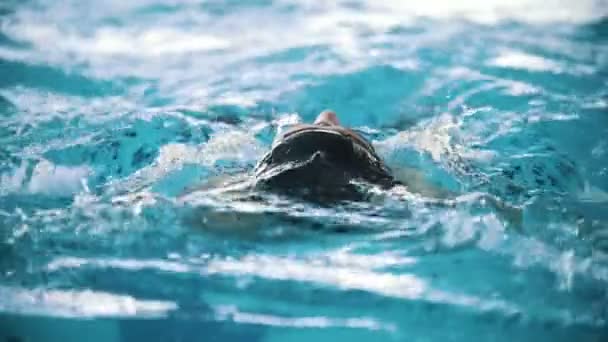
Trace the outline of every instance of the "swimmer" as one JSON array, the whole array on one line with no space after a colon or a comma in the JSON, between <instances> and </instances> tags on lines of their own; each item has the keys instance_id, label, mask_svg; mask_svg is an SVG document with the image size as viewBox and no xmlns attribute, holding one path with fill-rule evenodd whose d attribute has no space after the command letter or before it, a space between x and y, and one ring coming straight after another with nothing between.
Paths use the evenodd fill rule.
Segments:
<instances>
[{"instance_id":1,"label":"swimmer","mask_svg":"<svg viewBox=\"0 0 608 342\"><path fill-rule=\"evenodd\" d=\"M323 111L312 124L302 124L294 127L279 137L270 150L255 167L255 185L260 188L297 195L310 199L323 201L330 200L355 200L362 199L363 195L359 189L358 183L365 183L387 189L397 184L390 170L377 154L373 146L358 133L341 125L337 116L333 111Z\"/></svg>"},{"instance_id":2,"label":"swimmer","mask_svg":"<svg viewBox=\"0 0 608 342\"><path fill-rule=\"evenodd\" d=\"M376 152L372 144L355 131L341 125L335 112L327 110L319 114L313 124L298 124L276 138L271 148L256 165L253 176L246 174L213 177L202 185L188 191L184 195L200 190L211 193L234 194L239 198L250 189L259 189L293 195L317 202L333 202L343 200L366 200L366 189L374 186L382 190L387 190L397 187L406 188L408 192L413 192L431 200L454 197L456 195L427 181L423 173L419 170L402 166L395 170L391 170Z\"/></svg>"},{"instance_id":3,"label":"swimmer","mask_svg":"<svg viewBox=\"0 0 608 342\"><path fill-rule=\"evenodd\" d=\"M253 200L259 196L253 195L247 190L257 189L285 194L321 204L330 204L342 201L361 201L370 198L370 188L375 187L404 199L415 197L429 205L451 207L471 201L480 200L490 205L512 222L521 222L521 210L504 203L494 196L483 193L475 193L464 195L453 193L427 182L421 171L401 167L394 173L378 155L370 142L356 132L341 125L337 116L333 111L326 110L321 113L312 124L298 124L277 138L270 149L257 164L254 170L254 176L243 175L211 181L195 190L213 194L220 194L225 198L233 198L242 200L249 197ZM227 219L223 213L222 219L215 221L226 221L233 225L239 220ZM181 200L189 202L187 194Z\"/></svg>"}]
</instances>

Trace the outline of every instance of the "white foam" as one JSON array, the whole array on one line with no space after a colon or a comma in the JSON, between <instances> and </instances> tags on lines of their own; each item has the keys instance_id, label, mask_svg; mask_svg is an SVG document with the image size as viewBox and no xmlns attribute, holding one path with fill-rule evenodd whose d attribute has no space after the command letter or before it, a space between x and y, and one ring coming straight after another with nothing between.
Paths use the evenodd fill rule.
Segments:
<instances>
[{"instance_id":1,"label":"white foam","mask_svg":"<svg viewBox=\"0 0 608 342\"><path fill-rule=\"evenodd\" d=\"M416 263L417 259L413 257L402 256L396 253L386 252L370 255L364 255L352 253L349 248L345 248L329 253L327 256L329 262L334 265L345 267L349 267L369 269L380 269L395 266L411 265Z\"/></svg>"},{"instance_id":2,"label":"white foam","mask_svg":"<svg viewBox=\"0 0 608 342\"><path fill-rule=\"evenodd\" d=\"M239 279L248 276L284 281L294 281L317 284L347 290L360 290L384 296L412 300L422 300L445 304L463 306L474 306L481 309L496 310L509 313L519 310L512 304L501 300L482 298L461 293L454 293L432 288L427 281L413 274L404 273L400 274L375 271L386 266L407 265L415 261L407 258L397 258L387 261L374 260L362 263L348 262L330 253L326 255L318 255L303 259L266 255L249 255L239 259L231 258L211 258L205 255L206 265L188 265L176 261L63 258L56 259L46 266L49 271L87 266L131 270L152 269L166 272L211 275L217 274L234 276Z\"/></svg>"},{"instance_id":3,"label":"white foam","mask_svg":"<svg viewBox=\"0 0 608 342\"><path fill-rule=\"evenodd\" d=\"M61 257L54 260L47 264L46 269L51 272L63 269L76 269L81 267L92 266L102 268L114 268L132 271L146 270L150 269L164 272L179 273L192 272L191 268L184 264L177 262L161 260L147 260L125 259L87 259L71 257Z\"/></svg>"},{"instance_id":4,"label":"white foam","mask_svg":"<svg viewBox=\"0 0 608 342\"><path fill-rule=\"evenodd\" d=\"M518 310L514 305L499 300L489 299L484 299L469 295L449 292L434 289L424 280L412 274L396 274L377 272L365 269L344 267L333 265L321 265L289 258L255 255L251 255L241 259L211 260L207 267L207 272L240 276L255 276L268 279L307 282L336 287L345 290L361 290L384 296L412 300L421 300L461 306L473 306L483 309L497 310L512 313Z\"/></svg>"},{"instance_id":5,"label":"white foam","mask_svg":"<svg viewBox=\"0 0 608 342\"><path fill-rule=\"evenodd\" d=\"M374 144L382 155L388 155L393 150L409 146L413 146L420 151L426 152L437 162L441 160L441 157L447 153L455 153L464 147L454 143L452 135L452 130L460 126L453 116L447 113L444 113L433 119L423 123L412 129L401 132L383 141Z\"/></svg>"},{"instance_id":6,"label":"white foam","mask_svg":"<svg viewBox=\"0 0 608 342\"><path fill-rule=\"evenodd\" d=\"M337 318L317 316L307 317L288 317L240 311L236 306L225 305L214 308L217 320L228 320L239 323L273 326L299 328L349 328L360 329L377 330L396 331L396 326L380 322L372 318L363 317L351 318Z\"/></svg>"},{"instance_id":7,"label":"white foam","mask_svg":"<svg viewBox=\"0 0 608 342\"><path fill-rule=\"evenodd\" d=\"M595 158L598 159L604 155L605 155L606 151L608 147L608 142L604 140L603 140L601 141L600 141L595 145L591 151L591 155Z\"/></svg>"},{"instance_id":8,"label":"white foam","mask_svg":"<svg viewBox=\"0 0 608 342\"><path fill-rule=\"evenodd\" d=\"M200 146L196 146L178 143L172 143L161 146L157 159L152 164L137 171L125 179L112 184L112 192L119 192L126 190L139 189L156 181L174 171L180 170L185 164L195 164L211 167L220 160L238 161L240 163L252 163L258 160L264 151L262 145L257 141L252 132L245 132L238 130L220 130L210 137L208 141Z\"/></svg>"},{"instance_id":9,"label":"white foam","mask_svg":"<svg viewBox=\"0 0 608 342\"><path fill-rule=\"evenodd\" d=\"M587 181L585 181L583 189L578 193L578 197L581 201L597 203L604 203L608 202L608 191L596 186L591 184Z\"/></svg>"},{"instance_id":10,"label":"white foam","mask_svg":"<svg viewBox=\"0 0 608 342\"><path fill-rule=\"evenodd\" d=\"M34 168L28 187L28 191L32 193L38 193L54 195L72 195L84 189L83 186L83 179L86 179L92 172L88 166L69 167L65 166L58 166L46 160L41 160Z\"/></svg>"},{"instance_id":11,"label":"white foam","mask_svg":"<svg viewBox=\"0 0 608 342\"><path fill-rule=\"evenodd\" d=\"M540 23L563 22L580 23L595 20L603 17L608 10L602 6L601 1L585 0L575 2L560 0L549 0L541 2L530 0L515 0L506 2L501 0L463 0L459 1L443 0L436 0L418 1L414 0L378 2L370 0L366 2L368 8L396 17L409 17L420 16L438 19L465 19L479 23L490 24L508 20L517 20L532 23Z\"/></svg>"},{"instance_id":12,"label":"white foam","mask_svg":"<svg viewBox=\"0 0 608 342\"><path fill-rule=\"evenodd\" d=\"M35 126L55 120L67 121L77 118L83 121L98 124L114 120L118 117L137 108L136 104L126 97L120 96L107 96L102 98L92 97L86 97L64 94L17 86L0 90L0 95L4 97L21 110L20 116L14 118L15 124L22 124L26 122L30 125ZM79 137L74 139L70 139L69 142L81 142L83 137ZM63 144L67 145L63 138ZM26 147L31 149L31 146Z\"/></svg>"},{"instance_id":13,"label":"white foam","mask_svg":"<svg viewBox=\"0 0 608 342\"><path fill-rule=\"evenodd\" d=\"M180 54L203 51L219 50L227 48L231 45L227 40L201 32L195 32L180 30L173 27L156 27L139 30L125 30L109 27L100 27L92 35L88 36L65 30L61 30L58 26L31 22L21 26L19 30L15 31L21 39L31 42L42 48L50 41L54 41L53 48L69 52L76 52L83 55L99 54L104 55L117 55L151 57L172 54Z\"/></svg>"},{"instance_id":14,"label":"white foam","mask_svg":"<svg viewBox=\"0 0 608 342\"><path fill-rule=\"evenodd\" d=\"M19 167L11 172L4 173L0 175L0 194L10 193L19 191L22 187L25 181L26 177L27 167L26 163L21 163L20 167Z\"/></svg>"},{"instance_id":15,"label":"white foam","mask_svg":"<svg viewBox=\"0 0 608 342\"><path fill-rule=\"evenodd\" d=\"M518 51L506 51L488 62L491 65L506 68L523 69L531 71L549 71L555 73L560 73L564 70L560 63L543 57L530 54Z\"/></svg>"},{"instance_id":16,"label":"white foam","mask_svg":"<svg viewBox=\"0 0 608 342\"><path fill-rule=\"evenodd\" d=\"M80 318L109 317L164 317L168 312L177 309L177 305L169 301L140 300L133 297L89 290L63 290L29 289L13 287L0 286L0 312L23 314Z\"/></svg>"},{"instance_id":17,"label":"white foam","mask_svg":"<svg viewBox=\"0 0 608 342\"><path fill-rule=\"evenodd\" d=\"M214 163L218 160L225 159L233 159L245 162L250 162L255 161L263 154L263 149L261 145L252 134L239 131L227 131L214 134L207 143L203 146L200 154L204 163L210 164Z\"/></svg>"}]
</instances>

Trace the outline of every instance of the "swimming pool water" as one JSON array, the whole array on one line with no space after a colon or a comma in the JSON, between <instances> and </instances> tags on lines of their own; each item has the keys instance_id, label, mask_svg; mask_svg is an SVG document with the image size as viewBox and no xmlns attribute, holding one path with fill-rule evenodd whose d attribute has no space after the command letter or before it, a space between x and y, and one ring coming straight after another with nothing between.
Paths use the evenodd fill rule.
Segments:
<instances>
[{"instance_id":1,"label":"swimming pool water","mask_svg":"<svg viewBox=\"0 0 608 342\"><path fill-rule=\"evenodd\" d=\"M436 1L412 2L344 1L159 1L4 0L0 4L0 341L605 341L608 334L608 6L607 1ZM247 197L237 192L185 192L219 176L248 174L278 132L295 123L310 121L326 107L335 110L343 121L369 138L394 171L411 180L411 188L375 193L370 201L325 207L265 193ZM432 195L415 190L419 182L430 184L450 201L431 204Z\"/></svg>"}]
</instances>

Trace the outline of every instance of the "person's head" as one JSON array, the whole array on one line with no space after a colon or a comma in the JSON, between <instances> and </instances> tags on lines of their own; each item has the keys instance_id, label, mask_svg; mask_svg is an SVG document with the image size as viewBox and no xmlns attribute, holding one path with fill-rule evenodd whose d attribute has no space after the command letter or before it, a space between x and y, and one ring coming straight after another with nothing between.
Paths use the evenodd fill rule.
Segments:
<instances>
[{"instance_id":1,"label":"person's head","mask_svg":"<svg viewBox=\"0 0 608 342\"><path fill-rule=\"evenodd\" d=\"M315 120L314 123L316 125L337 126L341 125L340 124L337 116L336 113L330 110L326 110L322 112L321 112Z\"/></svg>"},{"instance_id":2,"label":"person's head","mask_svg":"<svg viewBox=\"0 0 608 342\"><path fill-rule=\"evenodd\" d=\"M366 195L360 188L360 182L376 185L386 188L392 186L394 181L390 171L376 154L372 145L357 133L341 125L335 112L327 110L320 113L312 125L302 125L283 135L258 164L255 170L257 186L297 195L313 201L354 200L363 199Z\"/></svg>"}]
</instances>

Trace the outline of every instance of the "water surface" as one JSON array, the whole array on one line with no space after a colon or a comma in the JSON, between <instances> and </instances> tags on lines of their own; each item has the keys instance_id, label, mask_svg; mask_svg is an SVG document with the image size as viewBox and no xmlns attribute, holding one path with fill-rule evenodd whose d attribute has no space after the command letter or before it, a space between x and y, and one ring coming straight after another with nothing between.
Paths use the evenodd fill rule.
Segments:
<instances>
[{"instance_id":1,"label":"water surface","mask_svg":"<svg viewBox=\"0 0 608 342\"><path fill-rule=\"evenodd\" d=\"M480 2L423 1L381 5L378 1L175 1L38 1L3 1L0 8L0 338L9 341L335 341L604 341L608 324L608 29L606 1ZM394 169L452 195L450 204L436 204L414 189L376 193L370 201L325 207L270 194L257 194L256 199L221 192L181 194L217 176L248 174L279 132L296 122L308 122L326 107L337 111L343 122L365 135Z\"/></svg>"}]
</instances>

